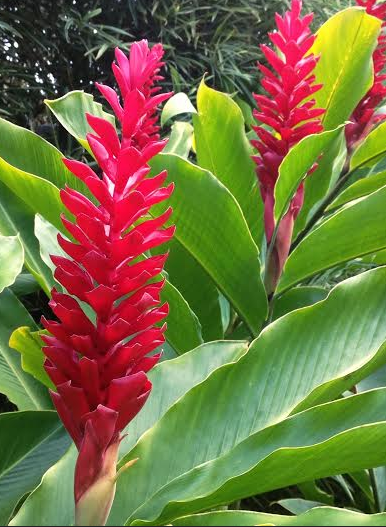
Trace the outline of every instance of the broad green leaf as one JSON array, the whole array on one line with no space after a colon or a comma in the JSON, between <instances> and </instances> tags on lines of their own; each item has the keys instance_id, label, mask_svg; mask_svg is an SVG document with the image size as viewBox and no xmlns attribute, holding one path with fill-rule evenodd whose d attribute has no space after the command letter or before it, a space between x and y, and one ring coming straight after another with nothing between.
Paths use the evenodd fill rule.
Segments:
<instances>
[{"instance_id":1,"label":"broad green leaf","mask_svg":"<svg viewBox=\"0 0 386 527\"><path fill-rule=\"evenodd\" d=\"M63 229L60 219L60 213L65 211L59 196L59 189L67 184L78 191L86 192L84 184L77 178L71 174L62 161L63 155L52 145L36 134L30 131L10 123L0 118L0 135L2 139L0 146L0 181L5 185L34 211L41 214L59 229Z\"/></svg>"},{"instance_id":2,"label":"broad green leaf","mask_svg":"<svg viewBox=\"0 0 386 527\"><path fill-rule=\"evenodd\" d=\"M0 294L0 392L6 395L10 401L14 403L20 410L37 410L50 409L52 405L47 390L29 374L24 372L21 366L20 355L14 350L9 347L9 340L12 332L20 326L27 326L33 330L37 330L37 327L30 315L24 307L10 290L6 289Z\"/></svg>"},{"instance_id":3,"label":"broad green leaf","mask_svg":"<svg viewBox=\"0 0 386 527\"><path fill-rule=\"evenodd\" d=\"M201 327L198 319L185 299L174 285L166 281L161 293L161 302L169 302L170 310L167 320L167 329L165 333L166 338L171 345L179 354L184 353L193 349L200 345L203 341L201 333Z\"/></svg>"},{"instance_id":4,"label":"broad green leaf","mask_svg":"<svg viewBox=\"0 0 386 527\"><path fill-rule=\"evenodd\" d=\"M28 295L36 292L40 290L40 286L39 284L33 275L27 272L22 272L16 279L14 283L10 288L13 293L18 297Z\"/></svg>"},{"instance_id":5,"label":"broad green leaf","mask_svg":"<svg viewBox=\"0 0 386 527\"><path fill-rule=\"evenodd\" d=\"M28 492L32 491L39 483L41 478L45 471L63 455L70 442L70 438L62 426L56 412L50 411L31 411L27 412L15 412L0 414L0 449L2 453L0 463L0 521L1 525L7 525L10 517L19 500Z\"/></svg>"},{"instance_id":6,"label":"broad green leaf","mask_svg":"<svg viewBox=\"0 0 386 527\"><path fill-rule=\"evenodd\" d=\"M238 204L225 186L208 171L194 165L178 156L170 154L161 154L151 161L153 172L157 173L164 169L168 171L168 182L175 182L175 189L169 201L174 211L172 219L176 226L175 237L200 264L246 322L254 334L258 333L265 318L267 309L265 290L260 275L259 251L252 238ZM155 206L156 213L161 210L160 206Z\"/></svg>"},{"instance_id":7,"label":"broad green leaf","mask_svg":"<svg viewBox=\"0 0 386 527\"><path fill-rule=\"evenodd\" d=\"M300 184L318 158L340 134L340 127L338 129L308 136L304 138L293 148L289 152L283 161L279 168L279 176L274 188L275 200L275 204L274 213L276 222L279 222L288 209L288 207Z\"/></svg>"},{"instance_id":8,"label":"broad green leaf","mask_svg":"<svg viewBox=\"0 0 386 527\"><path fill-rule=\"evenodd\" d=\"M328 291L322 287L316 286L302 286L291 289L286 293L275 300L273 310L273 315L272 319L275 320L296 309L308 306L325 299L328 295Z\"/></svg>"},{"instance_id":9,"label":"broad green leaf","mask_svg":"<svg viewBox=\"0 0 386 527\"><path fill-rule=\"evenodd\" d=\"M288 511L293 514L298 515L307 511L313 508L322 506L325 504L318 502L312 501L299 498L289 498L285 499L281 499L276 503Z\"/></svg>"},{"instance_id":10,"label":"broad green leaf","mask_svg":"<svg viewBox=\"0 0 386 527\"><path fill-rule=\"evenodd\" d=\"M61 124L71 135L75 137L82 146L91 154L91 150L86 139L86 134L93 131L88 124L85 116L86 112L96 116L101 117L115 124L114 116L108 113L103 110L102 104L95 102L93 96L81 90L76 90L66 94L58 99L52 100L45 99L45 103Z\"/></svg>"},{"instance_id":11,"label":"broad green leaf","mask_svg":"<svg viewBox=\"0 0 386 527\"><path fill-rule=\"evenodd\" d=\"M307 527L316 526L340 526L377 527L383 526L386 522L386 513L370 515L355 512L350 510L328 507L319 507L297 516L278 515L247 511L223 511L200 514L179 518L173 525L184 527L224 527L237 525L240 526L272 525L285 526L303 526Z\"/></svg>"},{"instance_id":12,"label":"broad green leaf","mask_svg":"<svg viewBox=\"0 0 386 527\"><path fill-rule=\"evenodd\" d=\"M186 301L178 290L171 284L167 280L162 292L162 301L170 304L171 309L168 318L168 326L165 334L167 339L174 349L179 353L183 353L196 347L202 343L201 328L197 318ZM50 255L65 255L57 241L57 236L58 232L56 228L37 214L35 221L35 234L39 241L42 260L47 264L54 273L55 266L51 260Z\"/></svg>"},{"instance_id":13,"label":"broad green leaf","mask_svg":"<svg viewBox=\"0 0 386 527\"><path fill-rule=\"evenodd\" d=\"M20 273L22 269L24 261L24 253L23 246L20 240L19 236L4 236L0 235L0 293L7 287L13 284L16 278Z\"/></svg>"},{"instance_id":14,"label":"broad green leaf","mask_svg":"<svg viewBox=\"0 0 386 527\"><path fill-rule=\"evenodd\" d=\"M255 242L259 245L261 240L263 222L262 218L263 210L257 178L255 172L255 165L251 158L253 152L245 133L245 125L243 116L239 107L230 96L210 88L202 80L197 95L197 102L198 114L193 117L198 165L208 170L224 184L237 200L243 212Z\"/></svg>"},{"instance_id":15,"label":"broad green leaf","mask_svg":"<svg viewBox=\"0 0 386 527\"><path fill-rule=\"evenodd\" d=\"M173 479L169 475L169 481L155 494L147 498L129 518L126 524L130 525L166 524L184 514L205 510L240 499L298 483L313 478L319 478L378 465L384 458L384 448L382 444L386 436L386 389L381 389L313 408L252 434L224 455L199 465ZM152 432L152 446L144 442L131 452L142 459L142 471L136 473L137 481L150 475L145 463L160 443L159 439L168 440L168 432L158 433L161 423ZM162 455L170 460L171 450L174 446L170 441L163 444Z\"/></svg>"},{"instance_id":16,"label":"broad green leaf","mask_svg":"<svg viewBox=\"0 0 386 527\"><path fill-rule=\"evenodd\" d=\"M330 211L339 207L349 202L370 194L376 191L386 185L386 171L365 177L355 182L340 193L337 197L329 206L325 211Z\"/></svg>"},{"instance_id":17,"label":"broad green leaf","mask_svg":"<svg viewBox=\"0 0 386 527\"><path fill-rule=\"evenodd\" d=\"M386 232L383 226L386 202L386 186L370 195L344 207L324 222L303 239L290 255L285 265L283 274L279 283L277 291L282 292L299 282L321 271L363 255L373 253L386 247Z\"/></svg>"},{"instance_id":18,"label":"broad green leaf","mask_svg":"<svg viewBox=\"0 0 386 527\"><path fill-rule=\"evenodd\" d=\"M168 142L163 151L164 153L168 153L180 155L182 157L187 158L189 154L192 147L193 141L193 137L194 129L190 123L182 122L175 122L172 127L170 136Z\"/></svg>"},{"instance_id":19,"label":"broad green leaf","mask_svg":"<svg viewBox=\"0 0 386 527\"><path fill-rule=\"evenodd\" d=\"M39 245L34 233L34 212L28 205L17 197L7 186L0 182L0 234L10 236L18 234L23 245L25 260L25 265L48 295L54 284L51 272L41 259L39 251Z\"/></svg>"},{"instance_id":20,"label":"broad green leaf","mask_svg":"<svg viewBox=\"0 0 386 527\"><path fill-rule=\"evenodd\" d=\"M358 103L367 92L373 83L373 67L372 54L375 47L380 30L380 20L367 14L364 9L353 7L339 12L324 23L317 33L317 37L311 51L320 58L315 70L317 82L323 85L322 89L315 93L316 106L327 110L321 120L326 130L332 129L348 120Z\"/></svg>"},{"instance_id":21,"label":"broad green leaf","mask_svg":"<svg viewBox=\"0 0 386 527\"><path fill-rule=\"evenodd\" d=\"M179 92L172 96L166 103L163 108L161 115L161 126L163 126L170 120L175 116L188 113L193 114L197 113L195 108L186 94L182 92Z\"/></svg>"},{"instance_id":22,"label":"broad green leaf","mask_svg":"<svg viewBox=\"0 0 386 527\"><path fill-rule=\"evenodd\" d=\"M28 327L24 326L16 329L10 337L9 346L20 353L22 367L24 371L30 374L41 383L49 388L53 389L55 387L43 367L45 358L42 349L43 343L40 336L43 331L33 331Z\"/></svg>"},{"instance_id":23,"label":"broad green leaf","mask_svg":"<svg viewBox=\"0 0 386 527\"><path fill-rule=\"evenodd\" d=\"M129 425L127 437L123 440L120 455L126 454L134 445L142 434L154 425L176 401L195 386L203 382L211 372L229 362L237 361L247 350L247 343L243 342L228 341L205 344L175 359L161 363L154 368L149 374L150 379L153 384L153 388L149 398L143 409ZM29 496L10 525L70 525L73 521L74 512L73 497L73 475L76 458L76 450L73 446L64 457L46 473L40 486Z\"/></svg>"},{"instance_id":24,"label":"broad green leaf","mask_svg":"<svg viewBox=\"0 0 386 527\"><path fill-rule=\"evenodd\" d=\"M373 167L386 153L386 142L385 138L386 128L386 123L383 123L378 126L370 133L353 153L350 163L350 170L352 171L362 167Z\"/></svg>"},{"instance_id":25,"label":"broad green leaf","mask_svg":"<svg viewBox=\"0 0 386 527\"><path fill-rule=\"evenodd\" d=\"M386 296L386 268L380 268L363 274L339 284L324 301L295 311L267 326L251 346L247 354L237 362L217 369L208 379L181 398L123 459L121 463L137 457L141 460L118 480L117 495L110 520L110 525L120 525L126 513L128 518L148 499L170 482L197 467L226 454L251 435L281 421L294 412L335 398L386 362ZM358 302L358 298L366 299L366 309ZM169 456L170 443L173 447L173 462ZM182 426L185 431L183 435L176 433ZM154 469L154 455L157 459L157 470ZM281 470L277 469L274 474L280 477ZM283 464L297 468L295 463ZM306 479L317 479L308 474ZM302 427L301 436L307 430ZM191 438L188 445L185 437ZM226 466L237 466L237 462ZM199 478L194 480L200 486Z\"/></svg>"},{"instance_id":26,"label":"broad green leaf","mask_svg":"<svg viewBox=\"0 0 386 527\"><path fill-rule=\"evenodd\" d=\"M321 489L314 479L311 481L301 483L297 485L300 491L306 500L310 501L317 501L322 503L325 505L334 505L334 496Z\"/></svg>"},{"instance_id":27,"label":"broad green leaf","mask_svg":"<svg viewBox=\"0 0 386 527\"><path fill-rule=\"evenodd\" d=\"M299 214L295 222L293 238L296 239L299 233L304 229L308 222L314 215L316 210L327 194L334 186L338 180L347 158L347 150L344 130L333 140L322 156L318 161L318 166L311 176L306 178L304 185L305 191L304 202Z\"/></svg>"},{"instance_id":28,"label":"broad green leaf","mask_svg":"<svg viewBox=\"0 0 386 527\"><path fill-rule=\"evenodd\" d=\"M199 264L184 247L181 243L174 239L168 244L169 256L165 268L171 283L175 285L187 301L199 319L202 329L202 334L205 342L211 341L223 338L223 330L221 316L221 310L219 293L211 279Z\"/></svg>"}]
</instances>

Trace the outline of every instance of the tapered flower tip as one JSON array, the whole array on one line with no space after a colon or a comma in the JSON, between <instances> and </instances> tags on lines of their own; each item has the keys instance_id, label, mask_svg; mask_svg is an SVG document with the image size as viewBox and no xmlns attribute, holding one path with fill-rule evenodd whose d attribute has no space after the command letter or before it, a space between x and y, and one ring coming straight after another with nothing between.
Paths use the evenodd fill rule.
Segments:
<instances>
[{"instance_id":1,"label":"tapered flower tip","mask_svg":"<svg viewBox=\"0 0 386 527\"><path fill-rule=\"evenodd\" d=\"M106 451L103 458L103 464L97 479L92 483L76 502L75 511L75 525L80 526L103 526L106 522L114 499L116 487L116 469L119 444L117 439ZM92 471L92 464L90 468Z\"/></svg>"}]
</instances>

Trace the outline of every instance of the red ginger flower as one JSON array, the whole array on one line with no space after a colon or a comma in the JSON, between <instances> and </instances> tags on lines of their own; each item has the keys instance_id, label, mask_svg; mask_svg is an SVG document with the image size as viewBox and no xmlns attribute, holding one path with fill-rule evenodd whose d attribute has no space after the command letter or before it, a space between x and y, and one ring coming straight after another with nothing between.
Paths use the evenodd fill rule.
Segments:
<instances>
[{"instance_id":1,"label":"red ginger flower","mask_svg":"<svg viewBox=\"0 0 386 527\"><path fill-rule=\"evenodd\" d=\"M348 149L350 154L356 143L368 135L375 124L385 119L386 114L380 114L376 115L376 109L386 96L386 87L384 83L386 76L383 72L386 64L386 35L382 34L378 37L378 44L373 54L374 74L374 82L371 88L359 103L350 118L350 124L347 125L345 131ZM386 26L386 2L381 3L377 3L377 0L356 0L357 5L365 8L367 13L383 21L382 28Z\"/></svg>"},{"instance_id":2,"label":"red ginger flower","mask_svg":"<svg viewBox=\"0 0 386 527\"><path fill-rule=\"evenodd\" d=\"M175 227L162 228L172 212L171 208L155 219L145 218L151 207L169 197L173 189L172 185L162 187L167 174L163 172L152 178L146 177L150 170L147 162L164 148L165 142L159 140L155 111L158 104L171 94L154 95L158 89L152 85L157 79L163 53L161 44L150 49L145 40L132 44L129 59L117 48L116 55L118 65L112 65L120 88L123 107L115 90L105 86L98 86L112 107L121 125L121 138L110 121L87 114L88 122L95 133L86 137L103 175L101 180L87 164L65 158L65 165L87 185L97 204L70 187L61 191L61 200L75 219L74 224L63 216L61 220L75 242L58 235L58 242L69 257L51 256L56 266L55 277L69 294L53 290L50 305L59 321L41 320L51 336L44 336L45 369L57 388L51 395L57 411L79 451L75 474L76 523L84 525L100 525L105 523L114 496L117 453L122 431L141 409L149 395L152 386L146 374L159 360L160 355L147 355L164 342L165 325L155 326L168 315L168 304L159 305L163 280L149 282L162 272L166 254L143 258L145 252L171 239ZM91 321L79 301L88 304L95 313L95 321Z\"/></svg>"},{"instance_id":3,"label":"red ginger flower","mask_svg":"<svg viewBox=\"0 0 386 527\"><path fill-rule=\"evenodd\" d=\"M267 127L253 126L259 140L252 140L252 144L260 154L252 157L256 164L261 194L264 204L264 219L267 244L270 244L275 229L274 210L274 189L278 177L280 164L291 148L306 136L320 132L324 129L319 118L326 110L315 107L315 100L309 98L322 87L315 83L315 76L313 72L319 58L309 52L316 38L311 32L309 27L313 17L312 13L300 18L302 4L301 0L292 0L291 9L282 17L276 13L277 31L269 34L270 41L278 48L279 54L264 44L261 48L271 69L259 63L259 67L264 76L261 83L268 95L253 95L260 109L254 111L254 117ZM268 273L270 282L267 288L274 290L289 252L294 222L302 206L304 197L304 188L302 183L292 200L288 211L280 223L272 252L271 260L268 264L269 269Z\"/></svg>"}]
</instances>

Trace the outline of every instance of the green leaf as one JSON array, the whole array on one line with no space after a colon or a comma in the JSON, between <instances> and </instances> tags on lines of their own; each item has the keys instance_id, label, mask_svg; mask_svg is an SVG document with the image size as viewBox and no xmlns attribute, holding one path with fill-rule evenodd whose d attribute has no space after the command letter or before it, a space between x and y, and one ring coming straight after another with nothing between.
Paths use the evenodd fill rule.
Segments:
<instances>
[{"instance_id":1,"label":"green leaf","mask_svg":"<svg viewBox=\"0 0 386 527\"><path fill-rule=\"evenodd\" d=\"M33 331L28 327L18 327L12 334L9 342L9 346L21 354L21 362L23 370L31 375L48 388L54 389L54 385L47 374L43 367L45 358L42 349L43 343L41 339L41 335L44 331Z\"/></svg>"},{"instance_id":2,"label":"green leaf","mask_svg":"<svg viewBox=\"0 0 386 527\"><path fill-rule=\"evenodd\" d=\"M24 251L19 236L0 236L0 293L7 287L13 284L16 278L20 273L22 269L24 261Z\"/></svg>"},{"instance_id":3,"label":"green leaf","mask_svg":"<svg viewBox=\"0 0 386 527\"><path fill-rule=\"evenodd\" d=\"M327 207L326 211L330 211L339 207L349 202L370 194L376 191L386 185L386 171L384 171L361 179L355 182L340 193L334 201Z\"/></svg>"},{"instance_id":4,"label":"green leaf","mask_svg":"<svg viewBox=\"0 0 386 527\"><path fill-rule=\"evenodd\" d=\"M202 80L197 95L198 114L193 117L198 164L203 168L208 170L224 184L237 200L243 212L255 242L259 245L261 241L263 223L262 219L263 209L257 178L255 172L255 165L251 158L253 152L245 133L245 125L243 115L239 107L230 96L210 88Z\"/></svg>"},{"instance_id":5,"label":"green leaf","mask_svg":"<svg viewBox=\"0 0 386 527\"><path fill-rule=\"evenodd\" d=\"M172 284L175 285L187 301L199 319L202 329L202 334L205 342L223 338L223 330L221 318L221 310L219 293L211 279L200 265L183 246L175 238L168 244L169 256L165 266L169 278Z\"/></svg>"},{"instance_id":6,"label":"green leaf","mask_svg":"<svg viewBox=\"0 0 386 527\"><path fill-rule=\"evenodd\" d=\"M62 161L63 155L52 145L36 134L30 131L10 123L0 118L0 135L2 139L0 146L0 181L5 185L34 211L42 215L59 229L63 229L60 219L60 213L65 211L60 199L58 187L61 188L67 185L86 194L85 185L67 169Z\"/></svg>"},{"instance_id":7,"label":"green leaf","mask_svg":"<svg viewBox=\"0 0 386 527\"><path fill-rule=\"evenodd\" d=\"M23 245L25 261L25 265L48 295L54 284L51 272L41 259L39 251L39 245L34 233L34 212L28 205L17 197L7 186L0 182L0 234L10 236L18 234Z\"/></svg>"},{"instance_id":8,"label":"green leaf","mask_svg":"<svg viewBox=\"0 0 386 527\"><path fill-rule=\"evenodd\" d=\"M296 309L312 305L326 298L328 294L327 290L321 287L315 286L303 286L301 287L297 287L290 290L275 300L273 310L273 315L272 320L275 320Z\"/></svg>"},{"instance_id":9,"label":"green leaf","mask_svg":"<svg viewBox=\"0 0 386 527\"><path fill-rule=\"evenodd\" d=\"M362 199L346 206L329 218L302 240L290 255L286 263L277 291L283 292L295 284L324 270L363 255L375 252L386 247L386 232L383 225L386 202L386 186Z\"/></svg>"},{"instance_id":10,"label":"green leaf","mask_svg":"<svg viewBox=\"0 0 386 527\"><path fill-rule=\"evenodd\" d=\"M170 282L166 281L161 293L161 301L170 303L170 311L167 320L167 329L165 333L166 339L179 354L184 353L193 349L200 345L203 341L201 333L201 327L198 319L191 309L188 303L177 289Z\"/></svg>"},{"instance_id":11,"label":"green leaf","mask_svg":"<svg viewBox=\"0 0 386 527\"><path fill-rule=\"evenodd\" d=\"M383 526L386 521L386 514L367 515L349 510L327 507L321 507L310 510L298 516L291 516L268 514L256 512L244 511L223 511L206 513L183 517L173 524L183 527L209 527L213 526L220 527L239 525L240 526L254 526L267 524L289 526L352 526L359 526L372 527Z\"/></svg>"},{"instance_id":12,"label":"green leaf","mask_svg":"<svg viewBox=\"0 0 386 527\"><path fill-rule=\"evenodd\" d=\"M317 82L323 85L322 89L315 93L316 106L327 110L321 120L326 130L332 129L348 120L358 103L370 88L373 82L373 67L372 54L375 47L380 30L381 21L367 14L364 9L353 7L339 12L324 23L317 33L317 37L311 51L320 58L315 70Z\"/></svg>"},{"instance_id":13,"label":"green leaf","mask_svg":"<svg viewBox=\"0 0 386 527\"><path fill-rule=\"evenodd\" d=\"M10 290L6 289L0 294L0 392L5 394L11 402L17 406L19 410L37 410L50 409L52 405L46 388L22 370L20 358L19 354L10 348L8 343L12 332L21 325L27 326L33 330L37 330L37 327L27 311Z\"/></svg>"},{"instance_id":14,"label":"green leaf","mask_svg":"<svg viewBox=\"0 0 386 527\"><path fill-rule=\"evenodd\" d=\"M168 318L168 326L165 334L167 339L174 349L179 353L183 353L197 347L202 341L201 330L199 322L197 318L186 301L178 290L171 284L166 281L165 285L162 292L162 301L170 304L171 309ZM66 256L57 241L57 229L38 215L36 215L35 224L35 234L39 241L42 260L48 265L53 273L55 269L55 266L50 258L50 254Z\"/></svg>"},{"instance_id":15,"label":"green leaf","mask_svg":"<svg viewBox=\"0 0 386 527\"><path fill-rule=\"evenodd\" d=\"M0 464L0 521L1 525L7 525L10 517L15 507L21 498L36 487L45 471L62 456L70 442L70 438L62 426L56 412L50 411L31 411L27 412L17 412L0 414L0 447L2 454Z\"/></svg>"},{"instance_id":16,"label":"green leaf","mask_svg":"<svg viewBox=\"0 0 386 527\"><path fill-rule=\"evenodd\" d=\"M383 123L378 126L370 133L353 153L350 163L350 170L352 171L362 167L371 167L377 164L377 163L386 153L386 143L385 139L386 127L386 123Z\"/></svg>"},{"instance_id":17,"label":"green leaf","mask_svg":"<svg viewBox=\"0 0 386 527\"><path fill-rule=\"evenodd\" d=\"M185 93L179 92L172 96L166 103L162 111L161 116L161 126L164 126L169 120L178 115L189 113L190 114L194 114L198 112L196 110L189 98Z\"/></svg>"},{"instance_id":18,"label":"green leaf","mask_svg":"<svg viewBox=\"0 0 386 527\"><path fill-rule=\"evenodd\" d=\"M277 224L288 209L290 203L303 179L305 178L308 172L318 158L340 134L340 127L338 129L308 136L302 139L297 145L292 148L284 159L279 168L279 176L274 188L275 202L274 213Z\"/></svg>"},{"instance_id":19,"label":"green leaf","mask_svg":"<svg viewBox=\"0 0 386 527\"><path fill-rule=\"evenodd\" d=\"M87 122L85 114L87 112L93 115L106 119L110 122L115 125L115 121L114 116L104 111L102 104L95 102L93 96L81 90L76 90L66 94L58 99L52 100L45 99L45 103L61 124L71 135L75 137L82 146L91 154L91 150L86 139L86 134L92 131Z\"/></svg>"},{"instance_id":20,"label":"green leaf","mask_svg":"<svg viewBox=\"0 0 386 527\"><path fill-rule=\"evenodd\" d=\"M309 480L379 465L384 459L384 442L386 438L386 389L380 389L315 407L252 434L224 455L203 464L197 464L177 478L174 470L169 472L169 480L156 494L151 493L126 522L127 525L163 525L185 514L205 510L240 499ZM152 446L144 441L133 450L132 455L139 456L139 461L125 479L128 486L135 480L127 478L136 476L137 485L141 488L143 479L149 479L148 457L160 444L159 439L168 440L167 432L160 433L161 421L151 434ZM162 444L163 459L171 460L171 451L176 445L169 441ZM120 523L112 523L113 517L108 522L116 526Z\"/></svg>"},{"instance_id":21,"label":"green leaf","mask_svg":"<svg viewBox=\"0 0 386 527\"><path fill-rule=\"evenodd\" d=\"M33 275L27 272L23 273L23 271L16 279L14 283L10 288L13 293L18 297L28 295L36 292L40 290L40 286L39 284Z\"/></svg>"},{"instance_id":22,"label":"green leaf","mask_svg":"<svg viewBox=\"0 0 386 527\"><path fill-rule=\"evenodd\" d=\"M138 444L120 463L139 456L141 460L120 478L110 523L118 526L124 519L124 512L129 516L148 499L173 480L201 465L204 471L207 463L227 453L252 434L284 419L292 413L335 398L386 362L386 268L380 268L363 274L339 284L324 301L293 312L269 325L252 344L247 354L236 363L224 365L179 400L146 435L142 437ZM282 467L292 467L300 477L297 463L284 463ZM226 465L232 470L239 465L234 462ZM282 470L276 469L273 474L279 478ZM194 484L200 487L201 478L196 478ZM359 299L366 299L366 311ZM177 497L169 496L168 501L178 501ZM184 426L184 434L174 433ZM308 474L303 481L316 478ZM301 438L308 428L301 428ZM365 412L359 411L360 415L365 419ZM169 449L173 447L172 462ZM256 478L262 485L265 479ZM154 467L155 455L157 460L156 471ZM213 491L217 488L213 479Z\"/></svg>"},{"instance_id":23,"label":"green leaf","mask_svg":"<svg viewBox=\"0 0 386 527\"><path fill-rule=\"evenodd\" d=\"M187 158L189 154L192 147L193 141L193 135L194 129L190 123L182 122L175 122L172 127L170 136L168 142L163 151L164 153L168 153L180 155L182 157Z\"/></svg>"},{"instance_id":24,"label":"green leaf","mask_svg":"<svg viewBox=\"0 0 386 527\"><path fill-rule=\"evenodd\" d=\"M169 201L174 211L172 218L177 227L175 237L200 264L231 303L244 319L255 334L259 332L267 311L266 295L260 276L259 251L252 238L239 206L228 190L209 172L198 167L176 155L160 154L150 163L155 174L166 168L168 172L167 182L175 182L175 189ZM155 206L156 212L160 211L161 207Z\"/></svg>"},{"instance_id":25,"label":"green leaf","mask_svg":"<svg viewBox=\"0 0 386 527\"><path fill-rule=\"evenodd\" d=\"M180 398L195 386L204 381L210 373L224 364L238 360L247 350L247 342L222 342L205 344L175 359L160 363L148 375L153 384L153 388L149 398L143 409L130 424L127 430L129 434L122 440L121 456L127 453L134 445L142 434L148 429ZM69 525L74 521L73 488L73 475L76 458L76 450L73 446L64 457L46 473L40 486L29 496L10 525Z\"/></svg>"},{"instance_id":26,"label":"green leaf","mask_svg":"<svg viewBox=\"0 0 386 527\"><path fill-rule=\"evenodd\" d=\"M299 233L304 229L308 222L313 216L319 205L323 200L327 194L334 186L338 180L347 158L347 150L344 130L333 140L318 162L318 166L311 176L306 178L304 186L305 190L304 202L299 214L295 222L293 239L296 239Z\"/></svg>"},{"instance_id":27,"label":"green leaf","mask_svg":"<svg viewBox=\"0 0 386 527\"><path fill-rule=\"evenodd\" d=\"M307 511L313 508L322 506L325 504L318 502L312 501L299 498L288 498L286 499L282 499L277 502L278 506L279 505L290 512L290 513L298 515Z\"/></svg>"}]
</instances>

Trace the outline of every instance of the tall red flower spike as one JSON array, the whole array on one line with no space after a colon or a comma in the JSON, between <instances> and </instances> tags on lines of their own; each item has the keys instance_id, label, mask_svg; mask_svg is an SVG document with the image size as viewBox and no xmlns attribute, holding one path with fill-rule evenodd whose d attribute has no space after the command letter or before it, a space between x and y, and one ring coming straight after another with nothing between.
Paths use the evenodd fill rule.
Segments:
<instances>
[{"instance_id":1,"label":"tall red flower spike","mask_svg":"<svg viewBox=\"0 0 386 527\"><path fill-rule=\"evenodd\" d=\"M87 164L67 159L63 160L69 169L86 184L95 201L70 188L61 191L62 202L75 219L74 223L62 216L63 224L75 241L70 241L59 235L58 242L69 257L51 256L56 266L55 277L67 292L63 293L53 290L50 305L59 321L41 320L51 336L44 336L45 369L58 389L51 395L57 411L79 451L75 472L76 525L104 525L114 497L117 455L122 431L141 409L149 395L152 386L146 374L159 360L160 354L148 355L163 342L166 325L157 325L168 315L168 304L159 305L163 280L153 280L162 270L167 255L145 257L143 253L173 238L174 227L161 228L171 215L171 208L152 220L147 218L150 208L171 196L173 186L162 187L166 177L166 171L150 179L148 161L163 149L165 141L159 141L156 110L158 104L168 98L171 94L159 94L154 84L158 79L163 51L161 44L149 49L146 40L132 44L129 59L117 48L113 70L120 89L121 97L110 87L99 85L99 89L112 107L121 127L120 137L110 121L87 114L88 123L94 131L86 137L102 173L101 179ZM91 320L79 301L87 304L95 312L95 320Z\"/></svg>"},{"instance_id":2,"label":"tall red flower spike","mask_svg":"<svg viewBox=\"0 0 386 527\"><path fill-rule=\"evenodd\" d=\"M259 140L252 140L252 144L260 154L252 157L256 164L261 194L264 204L264 219L267 244L271 242L275 227L274 212L274 190L281 162L292 147L305 137L322 131L322 125L319 118L326 110L315 107L315 100L309 98L322 87L315 83L315 76L313 72L319 58L309 52L316 38L311 32L309 27L313 17L312 13L300 18L302 4L301 0L292 0L291 9L282 17L276 13L277 31L269 34L270 40L280 52L276 52L264 44L261 48L271 69L261 64L258 65L263 75L262 85L268 95L253 94L259 109L254 111L254 117L266 126L253 126ZM301 184L292 200L288 211L280 223L274 245L271 249L271 258L268 264L268 280L267 287L270 292L274 290L289 252L294 222L303 204L304 194L303 184Z\"/></svg>"},{"instance_id":3,"label":"tall red flower spike","mask_svg":"<svg viewBox=\"0 0 386 527\"><path fill-rule=\"evenodd\" d=\"M349 153L351 153L357 143L369 134L373 126L386 118L386 114L376 114L376 109L386 96L386 87L384 83L386 76L383 72L386 64L386 35L382 33L379 37L377 46L373 54L374 74L374 82L371 88L359 103L350 118L350 122L345 129L346 139ZM377 0L356 0L357 5L365 8L367 13L382 20L382 28L386 27L386 2L381 3L377 3Z\"/></svg>"}]
</instances>

